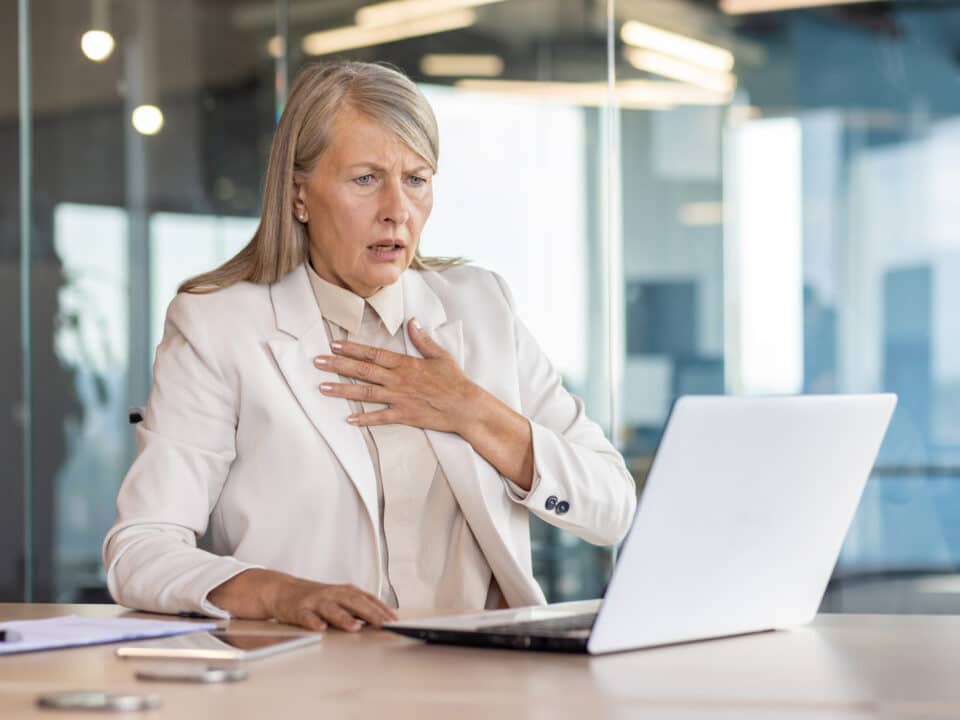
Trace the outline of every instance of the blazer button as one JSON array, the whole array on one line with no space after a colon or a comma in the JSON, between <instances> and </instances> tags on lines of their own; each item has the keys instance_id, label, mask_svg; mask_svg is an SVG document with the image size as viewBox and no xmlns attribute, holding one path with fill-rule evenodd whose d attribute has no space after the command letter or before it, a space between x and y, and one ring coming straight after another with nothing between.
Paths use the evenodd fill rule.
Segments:
<instances>
[{"instance_id":1,"label":"blazer button","mask_svg":"<svg viewBox=\"0 0 960 720\"><path fill-rule=\"evenodd\" d=\"M569 510L570 504L566 501L561 501L556 504L555 512L559 515L565 514Z\"/></svg>"},{"instance_id":2,"label":"blazer button","mask_svg":"<svg viewBox=\"0 0 960 720\"><path fill-rule=\"evenodd\" d=\"M547 510L553 510L557 506L558 498L552 495L546 499L545 506Z\"/></svg>"}]
</instances>

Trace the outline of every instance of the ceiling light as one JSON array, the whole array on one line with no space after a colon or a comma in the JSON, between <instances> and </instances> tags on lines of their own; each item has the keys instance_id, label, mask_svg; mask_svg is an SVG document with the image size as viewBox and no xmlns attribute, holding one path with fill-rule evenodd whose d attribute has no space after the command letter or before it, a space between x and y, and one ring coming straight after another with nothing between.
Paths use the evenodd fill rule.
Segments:
<instances>
[{"instance_id":1,"label":"ceiling light","mask_svg":"<svg viewBox=\"0 0 960 720\"><path fill-rule=\"evenodd\" d=\"M285 53L285 39L279 35L274 35L268 40L267 47L268 53L275 59L279 59L283 57Z\"/></svg>"},{"instance_id":2,"label":"ceiling light","mask_svg":"<svg viewBox=\"0 0 960 720\"><path fill-rule=\"evenodd\" d=\"M567 104L586 106L603 106L609 102L608 85L603 82L582 83L572 82L520 81L504 80L462 80L455 83L456 87L466 90L474 90L499 94L523 96L531 99L555 101ZM650 98L650 103L644 103L644 109L663 108L670 105Z\"/></svg>"},{"instance_id":3,"label":"ceiling light","mask_svg":"<svg viewBox=\"0 0 960 720\"><path fill-rule=\"evenodd\" d=\"M413 37L435 34L471 26L476 20L476 13L471 10L458 11L425 17L394 25L370 27L351 26L308 34L302 41L302 50L309 55L324 55L361 47L373 46Z\"/></svg>"},{"instance_id":4,"label":"ceiling light","mask_svg":"<svg viewBox=\"0 0 960 720\"><path fill-rule=\"evenodd\" d=\"M90 60L94 62L102 62L109 58L115 47L115 41L109 30L111 26L110 19L110 0L90 0L90 29L83 33L80 44L83 54Z\"/></svg>"},{"instance_id":5,"label":"ceiling light","mask_svg":"<svg viewBox=\"0 0 960 720\"><path fill-rule=\"evenodd\" d=\"M442 77L496 77L502 74L504 67L504 62L499 56L488 54L427 54L420 59L420 68L422 73L429 76Z\"/></svg>"},{"instance_id":6,"label":"ceiling light","mask_svg":"<svg viewBox=\"0 0 960 720\"><path fill-rule=\"evenodd\" d=\"M357 11L355 17L356 24L363 26L377 26L398 24L427 16L432 16L446 12L502 2L505 0L394 0L366 6Z\"/></svg>"},{"instance_id":7,"label":"ceiling light","mask_svg":"<svg viewBox=\"0 0 960 720\"><path fill-rule=\"evenodd\" d=\"M548 100L583 106L605 106L610 100L608 85L604 82L587 83L489 80L467 80L458 81L455 86L462 89L524 96L535 99ZM614 92L618 106L628 109L666 109L679 105L723 105L730 101L730 96L702 89L683 83L642 80L631 80L616 83Z\"/></svg>"},{"instance_id":8,"label":"ceiling light","mask_svg":"<svg viewBox=\"0 0 960 720\"><path fill-rule=\"evenodd\" d=\"M89 30L82 35L81 42L81 49L85 56L92 61L97 62L102 62L110 56L115 46L115 42L113 36L108 32L101 30Z\"/></svg>"},{"instance_id":9,"label":"ceiling light","mask_svg":"<svg viewBox=\"0 0 960 720\"><path fill-rule=\"evenodd\" d=\"M635 21L628 21L621 27L621 38L626 44L655 51L678 58L702 67L721 72L729 72L734 66L734 55L727 49Z\"/></svg>"},{"instance_id":10,"label":"ceiling light","mask_svg":"<svg viewBox=\"0 0 960 720\"><path fill-rule=\"evenodd\" d=\"M144 135L155 135L162 129L164 122L164 117L162 112L157 106L144 104L139 106L133 110L131 120L134 127L138 132Z\"/></svg>"},{"instance_id":11,"label":"ceiling light","mask_svg":"<svg viewBox=\"0 0 960 720\"><path fill-rule=\"evenodd\" d=\"M728 94L732 93L736 87L736 77L728 72L720 72L706 69L679 59L651 51L637 48L627 48L626 56L631 65L640 70L676 80L686 82L699 87L721 93Z\"/></svg>"},{"instance_id":12,"label":"ceiling light","mask_svg":"<svg viewBox=\"0 0 960 720\"><path fill-rule=\"evenodd\" d=\"M742 14L789 10L812 7L870 2L875 0L720 0L720 9L727 14Z\"/></svg>"}]
</instances>

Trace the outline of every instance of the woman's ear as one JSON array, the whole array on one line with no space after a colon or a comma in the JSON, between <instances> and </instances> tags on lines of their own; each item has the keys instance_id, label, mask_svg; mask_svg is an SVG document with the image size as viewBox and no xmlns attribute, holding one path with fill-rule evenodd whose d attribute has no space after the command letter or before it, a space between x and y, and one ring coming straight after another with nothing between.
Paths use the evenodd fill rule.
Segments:
<instances>
[{"instance_id":1,"label":"woman's ear","mask_svg":"<svg viewBox=\"0 0 960 720\"><path fill-rule=\"evenodd\" d=\"M308 217L304 195L305 197L304 186L294 181L294 192L293 213L295 218L301 222L307 222L309 218Z\"/></svg>"}]
</instances>

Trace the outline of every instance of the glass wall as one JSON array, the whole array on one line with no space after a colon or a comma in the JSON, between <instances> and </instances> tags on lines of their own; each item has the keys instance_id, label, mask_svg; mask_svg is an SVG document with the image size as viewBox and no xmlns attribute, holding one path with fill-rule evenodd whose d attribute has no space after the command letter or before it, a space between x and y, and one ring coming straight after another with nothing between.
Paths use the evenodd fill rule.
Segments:
<instances>
[{"instance_id":1,"label":"glass wall","mask_svg":"<svg viewBox=\"0 0 960 720\"><path fill-rule=\"evenodd\" d=\"M960 69L960 5L953 3L883 2L769 12L766 0L727 0L715 8L709 3L618 3L621 50L619 78L632 77L639 67L658 75L681 77L729 97L713 107L702 102L656 110L622 111L623 229L626 348L623 378L624 447L639 477L650 459L672 399L683 393L774 393L897 392L900 403L844 547L823 607L829 611L960 612L956 572L960 543L960 479L957 382L960 347L952 315L960 207L955 186L960 164L960 97L956 92ZM630 24L635 21L710 44L711 48L685 45Z\"/></svg>"},{"instance_id":2,"label":"glass wall","mask_svg":"<svg viewBox=\"0 0 960 720\"><path fill-rule=\"evenodd\" d=\"M20 328L20 209L21 203L19 117L18 31L15 14L10 14L0 26L0 302L5 310L0 315L4 337L8 339L0 347L0 450L3 454L5 467L0 485L4 499L0 506L0 580L0 599L20 599L24 596L25 579L24 574L28 565L24 540L28 531L24 521L25 489L22 455L22 415Z\"/></svg>"},{"instance_id":3,"label":"glass wall","mask_svg":"<svg viewBox=\"0 0 960 720\"><path fill-rule=\"evenodd\" d=\"M233 255L253 234L271 134L290 78L302 64L336 57L388 61L414 77L429 98L440 121L442 146L434 212L421 241L426 254L461 255L506 277L520 312L586 408L618 442L641 488L672 401L680 394L896 391L901 403L844 549L825 608L840 610L958 610L951 591L960 545L960 345L951 320L960 212L952 179L960 165L960 96L957 91L960 6L953 3L881 2L770 12L766 0L521 0L377 3L349 0L31 0L28 37L8 21L0 57L0 240L7 343L0 352L0 428L8 461L0 539L0 599L106 600L98 547L113 518L115 493L135 450L126 408L145 403L165 309L180 281ZM537 521L534 526L535 572L552 600L597 596L608 578L612 555ZM29 396L21 379L20 270L24 232L17 210L23 192L30 197ZM30 84L31 181L25 189L16 174L23 130L17 116L19 79ZM29 63L17 62L16 49L26 39L33 45ZM32 498L31 526L23 520L24 497ZM23 463L24 437L32 442L31 463Z\"/></svg>"},{"instance_id":4,"label":"glass wall","mask_svg":"<svg viewBox=\"0 0 960 720\"><path fill-rule=\"evenodd\" d=\"M108 0L31 0L29 39L33 48L30 67L20 68L32 85L33 172L31 214L34 247L31 262L33 468L18 486L32 489L32 597L41 600L106 600L98 547L113 520L116 491L134 453L134 434L127 421L128 407L144 404L150 388L152 361L165 310L180 280L221 261L249 239L259 208L259 191L275 117L275 61L266 44L275 32L275 12L253 25L239 14L243 4L189 0L112 2ZM27 594L20 582L5 574L2 585L7 598ZM15 246L19 233L4 212L4 243ZM23 392L13 372L3 390L19 398ZM9 337L19 336L15 311L7 314ZM16 307L16 283L10 282L9 308ZM5 433L16 451L20 431Z\"/></svg>"},{"instance_id":5,"label":"glass wall","mask_svg":"<svg viewBox=\"0 0 960 720\"><path fill-rule=\"evenodd\" d=\"M31 264L34 368L34 465L9 482L34 494L32 597L60 601L105 599L98 547L113 518L115 493L135 451L126 409L142 404L148 396L153 351L160 339L164 314L179 282L228 258L249 240L255 227L269 142L290 76L303 64L337 57L392 62L419 82L435 108L442 130L442 169L435 183L435 210L421 243L426 254L460 255L499 272L513 288L519 310L570 384L604 418L610 394L605 311L605 199L600 191L609 169L604 159L607 7L573 0L465 3L443 12L421 3L420 10L345 1L269 2L31 0L33 47L56 45L57 53L34 51L31 66L20 68L37 90L31 113L35 141L32 216L36 248ZM534 529L536 571L551 597L595 596L609 575L611 552L580 543L539 522ZM586 104L521 91L538 82L588 84L593 95ZM12 556L6 597L26 596L16 571L24 562ZM12 374L8 389L16 397L23 391ZM11 124L10 152L18 148L15 122ZM13 246L19 235L15 221L7 232ZM8 433L19 444L20 431Z\"/></svg>"}]
</instances>

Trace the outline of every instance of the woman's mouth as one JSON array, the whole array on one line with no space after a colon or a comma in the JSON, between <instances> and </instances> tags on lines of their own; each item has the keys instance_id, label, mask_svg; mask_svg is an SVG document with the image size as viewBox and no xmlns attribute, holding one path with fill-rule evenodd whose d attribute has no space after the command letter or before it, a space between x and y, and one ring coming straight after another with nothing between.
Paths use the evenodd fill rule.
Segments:
<instances>
[{"instance_id":1,"label":"woman's mouth","mask_svg":"<svg viewBox=\"0 0 960 720\"><path fill-rule=\"evenodd\" d=\"M403 243L390 241L383 241L367 246L368 253L375 261L382 262L390 262L403 257L405 247Z\"/></svg>"}]
</instances>

